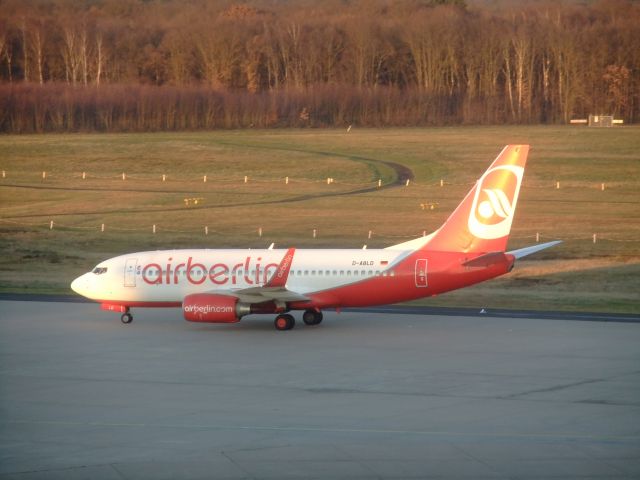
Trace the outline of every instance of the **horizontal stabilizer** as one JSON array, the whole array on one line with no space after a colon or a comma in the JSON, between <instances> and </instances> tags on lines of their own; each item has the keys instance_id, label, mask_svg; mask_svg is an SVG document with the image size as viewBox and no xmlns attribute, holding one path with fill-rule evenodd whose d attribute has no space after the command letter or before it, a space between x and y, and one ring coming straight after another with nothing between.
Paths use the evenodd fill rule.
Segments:
<instances>
[{"instance_id":1,"label":"horizontal stabilizer","mask_svg":"<svg viewBox=\"0 0 640 480\"><path fill-rule=\"evenodd\" d=\"M504 252L491 252L493 253L488 253L475 258L464 263L461 265L468 267L488 267L495 264L505 262L506 258Z\"/></svg>"},{"instance_id":2,"label":"horizontal stabilizer","mask_svg":"<svg viewBox=\"0 0 640 480\"><path fill-rule=\"evenodd\" d=\"M506 253L512 255L517 259L524 257L545 249L556 245L563 242L559 240L557 241L553 241L520 249L514 250Z\"/></svg>"}]
</instances>

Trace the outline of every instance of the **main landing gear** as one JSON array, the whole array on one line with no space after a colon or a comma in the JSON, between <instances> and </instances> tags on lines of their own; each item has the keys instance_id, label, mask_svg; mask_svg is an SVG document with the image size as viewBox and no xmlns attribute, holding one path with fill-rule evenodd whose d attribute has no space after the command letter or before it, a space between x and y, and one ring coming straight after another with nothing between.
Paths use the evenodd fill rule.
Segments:
<instances>
[{"instance_id":1,"label":"main landing gear","mask_svg":"<svg viewBox=\"0 0 640 480\"><path fill-rule=\"evenodd\" d=\"M309 309L304 312L303 317L303 321L306 325L310 326L314 326L320 324L323 319L323 315L321 311Z\"/></svg>"},{"instance_id":2,"label":"main landing gear","mask_svg":"<svg viewBox=\"0 0 640 480\"><path fill-rule=\"evenodd\" d=\"M280 331L284 331L293 329L295 325L295 319L292 315L288 314L281 314L276 317L274 324L275 328ZM323 321L323 316L322 312L310 309L304 312L303 317L303 321L306 325L310 326L314 326L319 324Z\"/></svg>"},{"instance_id":3,"label":"main landing gear","mask_svg":"<svg viewBox=\"0 0 640 480\"><path fill-rule=\"evenodd\" d=\"M284 331L293 329L295 325L295 320L293 316L289 314L281 314L276 317L274 322L275 328L280 331Z\"/></svg>"},{"instance_id":4,"label":"main landing gear","mask_svg":"<svg viewBox=\"0 0 640 480\"><path fill-rule=\"evenodd\" d=\"M129 324L133 321L133 317L131 313L127 312L121 315L121 322L124 324Z\"/></svg>"}]
</instances>

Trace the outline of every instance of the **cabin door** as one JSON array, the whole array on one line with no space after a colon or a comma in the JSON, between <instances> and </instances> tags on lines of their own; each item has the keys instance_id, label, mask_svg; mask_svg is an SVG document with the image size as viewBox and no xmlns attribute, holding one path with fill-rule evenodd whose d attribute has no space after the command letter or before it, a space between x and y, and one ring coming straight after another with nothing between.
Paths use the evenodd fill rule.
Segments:
<instances>
[{"instance_id":1,"label":"cabin door","mask_svg":"<svg viewBox=\"0 0 640 480\"><path fill-rule=\"evenodd\" d=\"M137 258L128 258L126 261L124 275L124 287L136 287L136 274Z\"/></svg>"}]
</instances>

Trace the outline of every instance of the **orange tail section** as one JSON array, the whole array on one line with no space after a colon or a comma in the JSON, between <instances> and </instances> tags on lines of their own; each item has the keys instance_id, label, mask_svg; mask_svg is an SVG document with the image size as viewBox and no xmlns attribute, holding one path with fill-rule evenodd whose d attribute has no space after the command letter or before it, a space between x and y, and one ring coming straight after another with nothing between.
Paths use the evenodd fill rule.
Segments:
<instances>
[{"instance_id":1,"label":"orange tail section","mask_svg":"<svg viewBox=\"0 0 640 480\"><path fill-rule=\"evenodd\" d=\"M508 145L502 151L441 228L435 232L430 240L423 248L434 251L467 252L475 252L480 253L505 251L517 202L530 145Z\"/></svg>"}]
</instances>

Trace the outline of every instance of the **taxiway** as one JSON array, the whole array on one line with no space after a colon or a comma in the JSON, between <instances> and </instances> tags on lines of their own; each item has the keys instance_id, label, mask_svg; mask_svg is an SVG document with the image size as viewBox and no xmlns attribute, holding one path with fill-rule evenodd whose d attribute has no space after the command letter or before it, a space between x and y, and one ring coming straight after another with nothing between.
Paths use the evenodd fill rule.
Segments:
<instances>
[{"instance_id":1,"label":"taxiway","mask_svg":"<svg viewBox=\"0 0 640 480\"><path fill-rule=\"evenodd\" d=\"M127 326L94 304L10 301L0 301L0 479L79 478L106 479L153 478L474 478L502 479L579 478L640 478L640 323L604 322L483 316L479 317L360 312L326 313L324 325L276 332L270 318L248 317L236 325L200 325L183 322L180 310L137 310L134 323Z\"/></svg>"}]
</instances>

